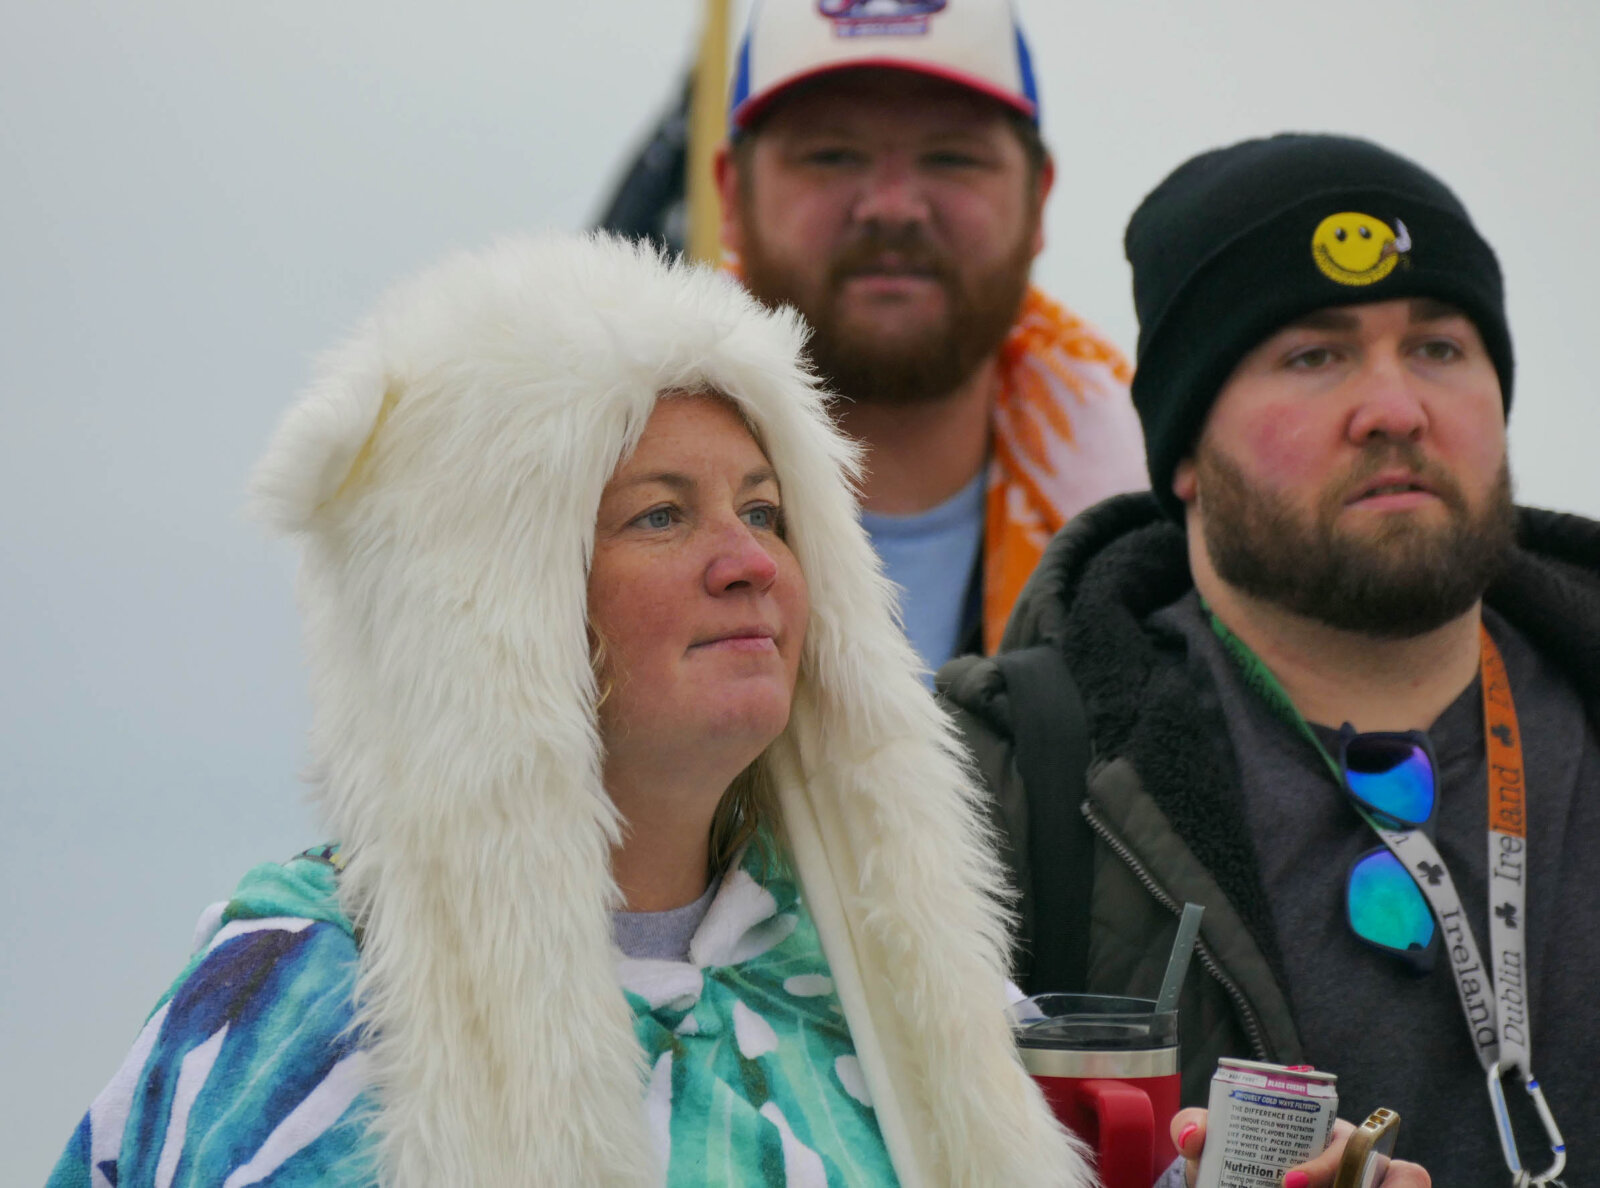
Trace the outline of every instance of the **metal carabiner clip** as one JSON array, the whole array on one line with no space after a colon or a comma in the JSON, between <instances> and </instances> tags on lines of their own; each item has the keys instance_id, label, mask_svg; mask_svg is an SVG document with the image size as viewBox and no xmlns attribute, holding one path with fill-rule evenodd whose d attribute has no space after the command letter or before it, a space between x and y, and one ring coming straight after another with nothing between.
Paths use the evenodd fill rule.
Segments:
<instances>
[{"instance_id":1,"label":"metal carabiner clip","mask_svg":"<svg viewBox=\"0 0 1600 1188\"><path fill-rule=\"evenodd\" d=\"M1504 1072L1517 1067L1502 1060L1490 1065L1487 1072L1487 1084L1506 1167L1513 1173L1513 1188L1554 1183L1564 1169L1566 1161L1565 1143L1537 1079L1530 1074L1523 1077L1524 1086L1541 1120L1552 1155L1552 1164L1539 1175L1531 1175L1522 1165L1503 1087Z\"/></svg>"}]
</instances>

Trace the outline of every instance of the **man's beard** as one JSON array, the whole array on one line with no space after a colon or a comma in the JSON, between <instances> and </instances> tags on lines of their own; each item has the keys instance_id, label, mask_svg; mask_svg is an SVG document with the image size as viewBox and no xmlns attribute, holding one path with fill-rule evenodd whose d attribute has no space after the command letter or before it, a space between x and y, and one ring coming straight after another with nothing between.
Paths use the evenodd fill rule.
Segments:
<instances>
[{"instance_id":1,"label":"man's beard","mask_svg":"<svg viewBox=\"0 0 1600 1188\"><path fill-rule=\"evenodd\" d=\"M1280 496L1255 487L1233 463L1214 450L1202 448L1196 459L1206 546L1217 575L1241 592L1332 627L1380 638L1404 639L1426 633L1466 613L1503 569L1515 542L1515 519L1509 474L1505 460L1480 509L1474 514L1457 483L1410 442L1389 442L1368 451L1345 481L1330 485L1309 520ZM1336 522L1355 486L1387 467L1405 465L1443 501L1449 518L1441 525L1396 512L1364 534L1341 529Z\"/></svg>"},{"instance_id":2,"label":"man's beard","mask_svg":"<svg viewBox=\"0 0 1600 1188\"><path fill-rule=\"evenodd\" d=\"M744 279L751 292L768 305L792 304L804 317L812 330L807 352L828 388L851 401L888 406L902 406L938 402L967 380L1005 341L1017 316L1028 285L1034 212L1020 236L1015 252L968 287L945 255L930 244L917 225L887 230L872 224L830 263L820 293L807 293L800 278L767 255L758 235L749 234L740 258ZM839 295L851 276L873 271L878 261L891 253L898 267L936 281L945 294L946 317L915 334L886 338L867 316L851 320L841 317Z\"/></svg>"}]
</instances>

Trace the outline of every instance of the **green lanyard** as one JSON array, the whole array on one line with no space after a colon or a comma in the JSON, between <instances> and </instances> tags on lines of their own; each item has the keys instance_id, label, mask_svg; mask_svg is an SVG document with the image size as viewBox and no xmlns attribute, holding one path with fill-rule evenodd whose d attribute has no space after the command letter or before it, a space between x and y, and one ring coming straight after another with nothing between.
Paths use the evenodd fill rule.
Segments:
<instances>
[{"instance_id":1,"label":"green lanyard","mask_svg":"<svg viewBox=\"0 0 1600 1188\"><path fill-rule=\"evenodd\" d=\"M1202 599L1201 606L1208 618L1211 627L1236 665L1245 683L1262 701L1308 741L1327 765L1337 785L1343 788L1343 775L1339 764L1330 754L1289 697L1276 677L1245 643L1222 622ZM1357 806L1370 825L1374 822Z\"/></svg>"}]
</instances>

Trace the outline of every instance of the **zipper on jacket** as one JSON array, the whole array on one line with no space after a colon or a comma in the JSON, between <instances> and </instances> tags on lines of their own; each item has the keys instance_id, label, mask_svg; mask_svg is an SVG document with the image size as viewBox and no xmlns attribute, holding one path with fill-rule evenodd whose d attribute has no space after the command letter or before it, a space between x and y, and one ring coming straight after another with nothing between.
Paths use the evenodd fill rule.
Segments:
<instances>
[{"instance_id":1,"label":"zipper on jacket","mask_svg":"<svg viewBox=\"0 0 1600 1188\"><path fill-rule=\"evenodd\" d=\"M1271 1059L1262 1034L1260 1021L1237 983L1224 973L1203 939L1197 938L1195 951L1202 965L1222 987L1236 1007L1256 1059L1268 1063ZM1182 916L1182 906L1164 892L1131 851L1097 815L1091 802L1086 800L1081 805L1081 812L1092 829L1108 847L1132 872L1138 880L1155 899L1175 916Z\"/></svg>"}]
</instances>

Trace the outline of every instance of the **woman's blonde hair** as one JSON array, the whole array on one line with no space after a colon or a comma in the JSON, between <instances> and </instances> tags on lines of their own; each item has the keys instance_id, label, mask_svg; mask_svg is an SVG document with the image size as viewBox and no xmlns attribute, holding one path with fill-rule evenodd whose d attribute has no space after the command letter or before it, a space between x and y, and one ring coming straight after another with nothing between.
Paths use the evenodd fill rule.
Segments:
<instances>
[{"instance_id":1,"label":"woman's blonde hair","mask_svg":"<svg viewBox=\"0 0 1600 1188\"><path fill-rule=\"evenodd\" d=\"M765 751L733 780L719 802L714 813L710 830L708 859L709 873L713 878L727 871L746 844L765 846L774 841L779 830L776 790L769 770Z\"/></svg>"}]
</instances>

